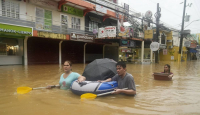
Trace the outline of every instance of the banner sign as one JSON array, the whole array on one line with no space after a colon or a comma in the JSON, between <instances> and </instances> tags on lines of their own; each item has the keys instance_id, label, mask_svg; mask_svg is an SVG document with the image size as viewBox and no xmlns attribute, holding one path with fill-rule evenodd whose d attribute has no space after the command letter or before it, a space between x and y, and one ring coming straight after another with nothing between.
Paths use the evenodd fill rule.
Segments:
<instances>
[{"instance_id":1,"label":"banner sign","mask_svg":"<svg viewBox=\"0 0 200 115\"><path fill-rule=\"evenodd\" d=\"M38 37L51 38L55 39L59 39L66 40L66 35L62 34L59 34L47 32L38 31L37 34Z\"/></svg>"},{"instance_id":2,"label":"banner sign","mask_svg":"<svg viewBox=\"0 0 200 115\"><path fill-rule=\"evenodd\" d=\"M93 42L94 37L92 36L80 34L71 33L70 40L78 41L82 41Z\"/></svg>"},{"instance_id":3,"label":"banner sign","mask_svg":"<svg viewBox=\"0 0 200 115\"><path fill-rule=\"evenodd\" d=\"M28 36L32 36L32 28L30 27L16 26L15 25L3 24L0 23L0 34L15 35Z\"/></svg>"},{"instance_id":4,"label":"banner sign","mask_svg":"<svg viewBox=\"0 0 200 115\"><path fill-rule=\"evenodd\" d=\"M74 15L78 16L83 17L83 10L78 9L70 6L64 5L62 7L62 12L68 13Z\"/></svg>"},{"instance_id":5,"label":"banner sign","mask_svg":"<svg viewBox=\"0 0 200 115\"><path fill-rule=\"evenodd\" d=\"M167 49L163 49L163 55L167 55Z\"/></svg>"},{"instance_id":6,"label":"banner sign","mask_svg":"<svg viewBox=\"0 0 200 115\"><path fill-rule=\"evenodd\" d=\"M191 43L190 48L196 48L197 45L195 43Z\"/></svg>"},{"instance_id":7,"label":"banner sign","mask_svg":"<svg viewBox=\"0 0 200 115\"><path fill-rule=\"evenodd\" d=\"M107 8L104 7L96 4L96 11L103 12L101 13L107 14Z\"/></svg>"},{"instance_id":8,"label":"banner sign","mask_svg":"<svg viewBox=\"0 0 200 115\"><path fill-rule=\"evenodd\" d=\"M116 37L116 26L108 26L104 28L99 28L99 29L98 32L99 30L98 34L98 38L111 37Z\"/></svg>"}]
</instances>

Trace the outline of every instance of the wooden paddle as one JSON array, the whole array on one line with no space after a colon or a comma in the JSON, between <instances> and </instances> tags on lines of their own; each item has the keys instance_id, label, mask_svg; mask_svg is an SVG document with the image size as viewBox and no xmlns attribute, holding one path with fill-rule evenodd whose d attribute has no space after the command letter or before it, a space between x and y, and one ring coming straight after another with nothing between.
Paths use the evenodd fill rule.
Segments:
<instances>
[{"instance_id":1,"label":"wooden paddle","mask_svg":"<svg viewBox=\"0 0 200 115\"><path fill-rule=\"evenodd\" d=\"M94 99L98 96L101 96L113 93L114 92L116 91L111 91L109 92L98 94L97 95L92 93L87 93L83 94L80 96L81 100L84 99ZM123 88L125 90L129 88Z\"/></svg>"},{"instance_id":2,"label":"wooden paddle","mask_svg":"<svg viewBox=\"0 0 200 115\"><path fill-rule=\"evenodd\" d=\"M18 87L17 89L17 93L20 94L24 94L30 92L31 90L40 89L46 89L48 87L39 87L35 88L27 87ZM57 85L53 85L55 86L51 86L51 88L57 87Z\"/></svg>"}]
</instances>

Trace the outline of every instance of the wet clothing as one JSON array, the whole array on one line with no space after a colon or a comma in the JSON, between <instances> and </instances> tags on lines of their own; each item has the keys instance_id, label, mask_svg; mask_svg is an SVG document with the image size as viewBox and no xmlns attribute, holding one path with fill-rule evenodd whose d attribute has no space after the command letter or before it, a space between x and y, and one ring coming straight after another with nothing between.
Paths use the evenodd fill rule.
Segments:
<instances>
[{"instance_id":1,"label":"wet clothing","mask_svg":"<svg viewBox=\"0 0 200 115\"><path fill-rule=\"evenodd\" d=\"M64 73L60 76L60 82L59 80L60 89L66 90L70 88L71 84L74 80L77 80L80 75L81 77L81 75L75 72L71 72L68 76L69 77L65 78L63 77Z\"/></svg>"},{"instance_id":2,"label":"wet clothing","mask_svg":"<svg viewBox=\"0 0 200 115\"><path fill-rule=\"evenodd\" d=\"M117 81L118 83L118 87L119 89L126 88L131 89L135 91L136 91L136 89L134 79L132 75L128 73L126 73L126 75L122 78L117 74L113 77L110 79L113 81Z\"/></svg>"}]
</instances>

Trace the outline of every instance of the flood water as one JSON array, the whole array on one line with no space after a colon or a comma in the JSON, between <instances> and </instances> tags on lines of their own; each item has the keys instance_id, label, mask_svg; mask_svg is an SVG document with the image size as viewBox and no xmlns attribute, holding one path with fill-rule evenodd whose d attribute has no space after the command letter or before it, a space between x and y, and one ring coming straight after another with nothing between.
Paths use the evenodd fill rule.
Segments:
<instances>
[{"instance_id":1,"label":"flood water","mask_svg":"<svg viewBox=\"0 0 200 115\"><path fill-rule=\"evenodd\" d=\"M178 62L161 62L158 64L145 65L137 64L127 64L127 72L132 74L136 83L137 95L133 97L122 95L112 95L101 97L96 98L95 100L85 101L81 101L79 96L75 95L70 91L62 90L54 88L55 89L47 89L33 90L26 94L17 94L16 89L22 86L26 86L34 88L37 87L44 87L50 85L58 84L59 79L61 74L63 73L62 66L56 65L36 65L24 66L20 65L8 66L0 66L0 115L69 115L71 114L76 115L89 115L87 114L96 115L121 115L125 114L136 115L140 114L167 115L193 115L200 114L200 61L192 61L190 62L183 62L179 64ZM165 63L171 64L171 70L174 74L173 81L160 81L154 80L151 74L154 72L159 72L163 71ZM84 64L73 64L73 71L82 74L84 68Z\"/></svg>"}]
</instances>

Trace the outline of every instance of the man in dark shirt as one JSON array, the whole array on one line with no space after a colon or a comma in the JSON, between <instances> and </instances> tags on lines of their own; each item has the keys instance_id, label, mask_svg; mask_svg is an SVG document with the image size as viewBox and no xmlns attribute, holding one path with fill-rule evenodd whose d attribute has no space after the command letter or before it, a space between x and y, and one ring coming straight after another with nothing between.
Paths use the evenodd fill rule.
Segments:
<instances>
[{"instance_id":1,"label":"man in dark shirt","mask_svg":"<svg viewBox=\"0 0 200 115\"><path fill-rule=\"evenodd\" d=\"M123 62L118 62L116 65L117 73L114 77L106 79L106 80L100 82L102 82L117 81L118 83L118 89L115 89L115 92L112 94L117 94L121 93L131 95L135 95L136 93L136 89L134 80L132 75L126 72L126 64ZM128 90L124 90L123 88L128 88Z\"/></svg>"}]
</instances>

